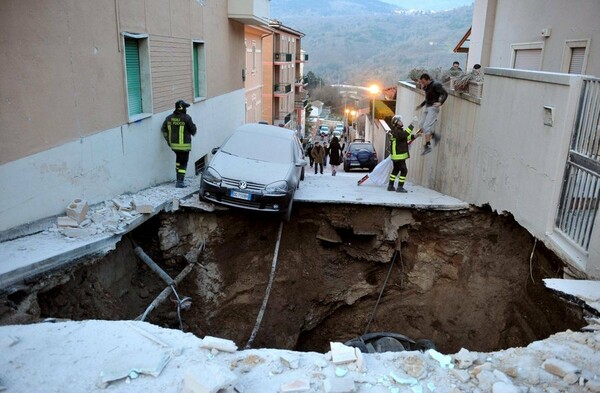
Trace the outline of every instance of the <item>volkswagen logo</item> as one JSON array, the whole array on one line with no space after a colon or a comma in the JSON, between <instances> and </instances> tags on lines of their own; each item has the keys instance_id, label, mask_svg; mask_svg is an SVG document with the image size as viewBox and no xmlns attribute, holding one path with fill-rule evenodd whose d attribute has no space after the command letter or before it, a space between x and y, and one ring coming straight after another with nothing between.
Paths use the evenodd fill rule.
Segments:
<instances>
[{"instance_id":1,"label":"volkswagen logo","mask_svg":"<svg viewBox=\"0 0 600 393\"><path fill-rule=\"evenodd\" d=\"M247 185L248 184L244 181L240 181L239 184L239 188L243 190L244 189L246 189Z\"/></svg>"}]
</instances>

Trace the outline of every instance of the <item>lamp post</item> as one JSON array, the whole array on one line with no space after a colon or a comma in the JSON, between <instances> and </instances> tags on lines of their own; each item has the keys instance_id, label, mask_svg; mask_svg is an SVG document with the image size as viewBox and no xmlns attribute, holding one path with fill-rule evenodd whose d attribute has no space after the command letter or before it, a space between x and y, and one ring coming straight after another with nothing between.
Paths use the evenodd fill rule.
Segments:
<instances>
[{"instance_id":1,"label":"lamp post","mask_svg":"<svg viewBox=\"0 0 600 393\"><path fill-rule=\"evenodd\" d=\"M380 91L380 87L374 84L370 86L369 89L370 92L373 96L372 101L373 99L372 108L372 117L373 131L375 127L375 97Z\"/></svg>"}]
</instances>

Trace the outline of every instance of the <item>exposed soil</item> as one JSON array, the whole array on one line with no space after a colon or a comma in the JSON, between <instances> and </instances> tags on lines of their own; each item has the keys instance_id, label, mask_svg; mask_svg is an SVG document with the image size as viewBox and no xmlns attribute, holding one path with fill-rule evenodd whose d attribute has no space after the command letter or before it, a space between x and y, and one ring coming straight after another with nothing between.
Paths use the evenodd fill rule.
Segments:
<instances>
[{"instance_id":1,"label":"exposed soil","mask_svg":"<svg viewBox=\"0 0 600 393\"><path fill-rule=\"evenodd\" d=\"M418 211L369 206L313 205L297 203L291 223L284 224L275 279L262 324L253 346L326 352L330 341L346 341L364 333L395 252L399 250L384 292L369 331L402 333L414 339L431 338L442 352L456 352L462 347L477 351L492 351L526 344L566 329L578 329L584 325L581 309L567 304L545 289L541 279L561 276L561 262L538 242L530 265L534 239L511 218L482 209L456 212ZM131 237L174 278L188 262L199 264L178 287L178 292L193 299L191 310L183 312L184 328L199 336L210 335L230 338L243 346L249 338L262 302L269 277L279 225L277 218L234 211L215 213L180 211L173 214L163 214L136 230ZM0 311L1 323L14 323L48 316L75 319L132 319L139 315L166 285L133 255L131 241L124 240L113 254L73 271L52 284L33 286L6 300ZM171 327L179 327L174 303L168 301L150 315L149 322Z\"/></svg>"}]
</instances>

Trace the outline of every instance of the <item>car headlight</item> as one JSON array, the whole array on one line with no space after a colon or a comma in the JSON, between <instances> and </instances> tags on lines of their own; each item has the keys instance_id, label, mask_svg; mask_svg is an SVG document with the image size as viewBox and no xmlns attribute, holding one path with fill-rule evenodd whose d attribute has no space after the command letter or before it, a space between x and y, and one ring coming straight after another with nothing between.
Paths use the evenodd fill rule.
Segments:
<instances>
[{"instance_id":1,"label":"car headlight","mask_svg":"<svg viewBox=\"0 0 600 393\"><path fill-rule=\"evenodd\" d=\"M268 194L283 194L287 193L288 189L288 185L286 181L278 181L270 184L265 187L265 193Z\"/></svg>"},{"instance_id":2,"label":"car headlight","mask_svg":"<svg viewBox=\"0 0 600 393\"><path fill-rule=\"evenodd\" d=\"M220 186L220 184L222 180L221 176L214 168L210 167L208 167L204 172L202 176L202 180L208 183L214 184Z\"/></svg>"}]
</instances>

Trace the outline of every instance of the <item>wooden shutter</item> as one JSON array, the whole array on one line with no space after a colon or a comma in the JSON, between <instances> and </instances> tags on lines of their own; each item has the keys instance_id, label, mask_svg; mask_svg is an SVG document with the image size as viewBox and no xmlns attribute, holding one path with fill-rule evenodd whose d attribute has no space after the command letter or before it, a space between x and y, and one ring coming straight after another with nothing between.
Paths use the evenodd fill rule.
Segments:
<instances>
[{"instance_id":1,"label":"wooden shutter","mask_svg":"<svg viewBox=\"0 0 600 393\"><path fill-rule=\"evenodd\" d=\"M519 49L515 50L514 69L535 70L539 70L540 68L541 52L543 51L540 49Z\"/></svg>"},{"instance_id":2,"label":"wooden shutter","mask_svg":"<svg viewBox=\"0 0 600 393\"><path fill-rule=\"evenodd\" d=\"M575 48L571 48L571 56L568 73L573 74L583 74L583 66L586 47L577 47Z\"/></svg>"},{"instance_id":3,"label":"wooden shutter","mask_svg":"<svg viewBox=\"0 0 600 393\"><path fill-rule=\"evenodd\" d=\"M125 52L126 72L127 82L128 104L128 112L130 116L142 113L142 95L141 86L140 65L138 40L125 37Z\"/></svg>"}]
</instances>

